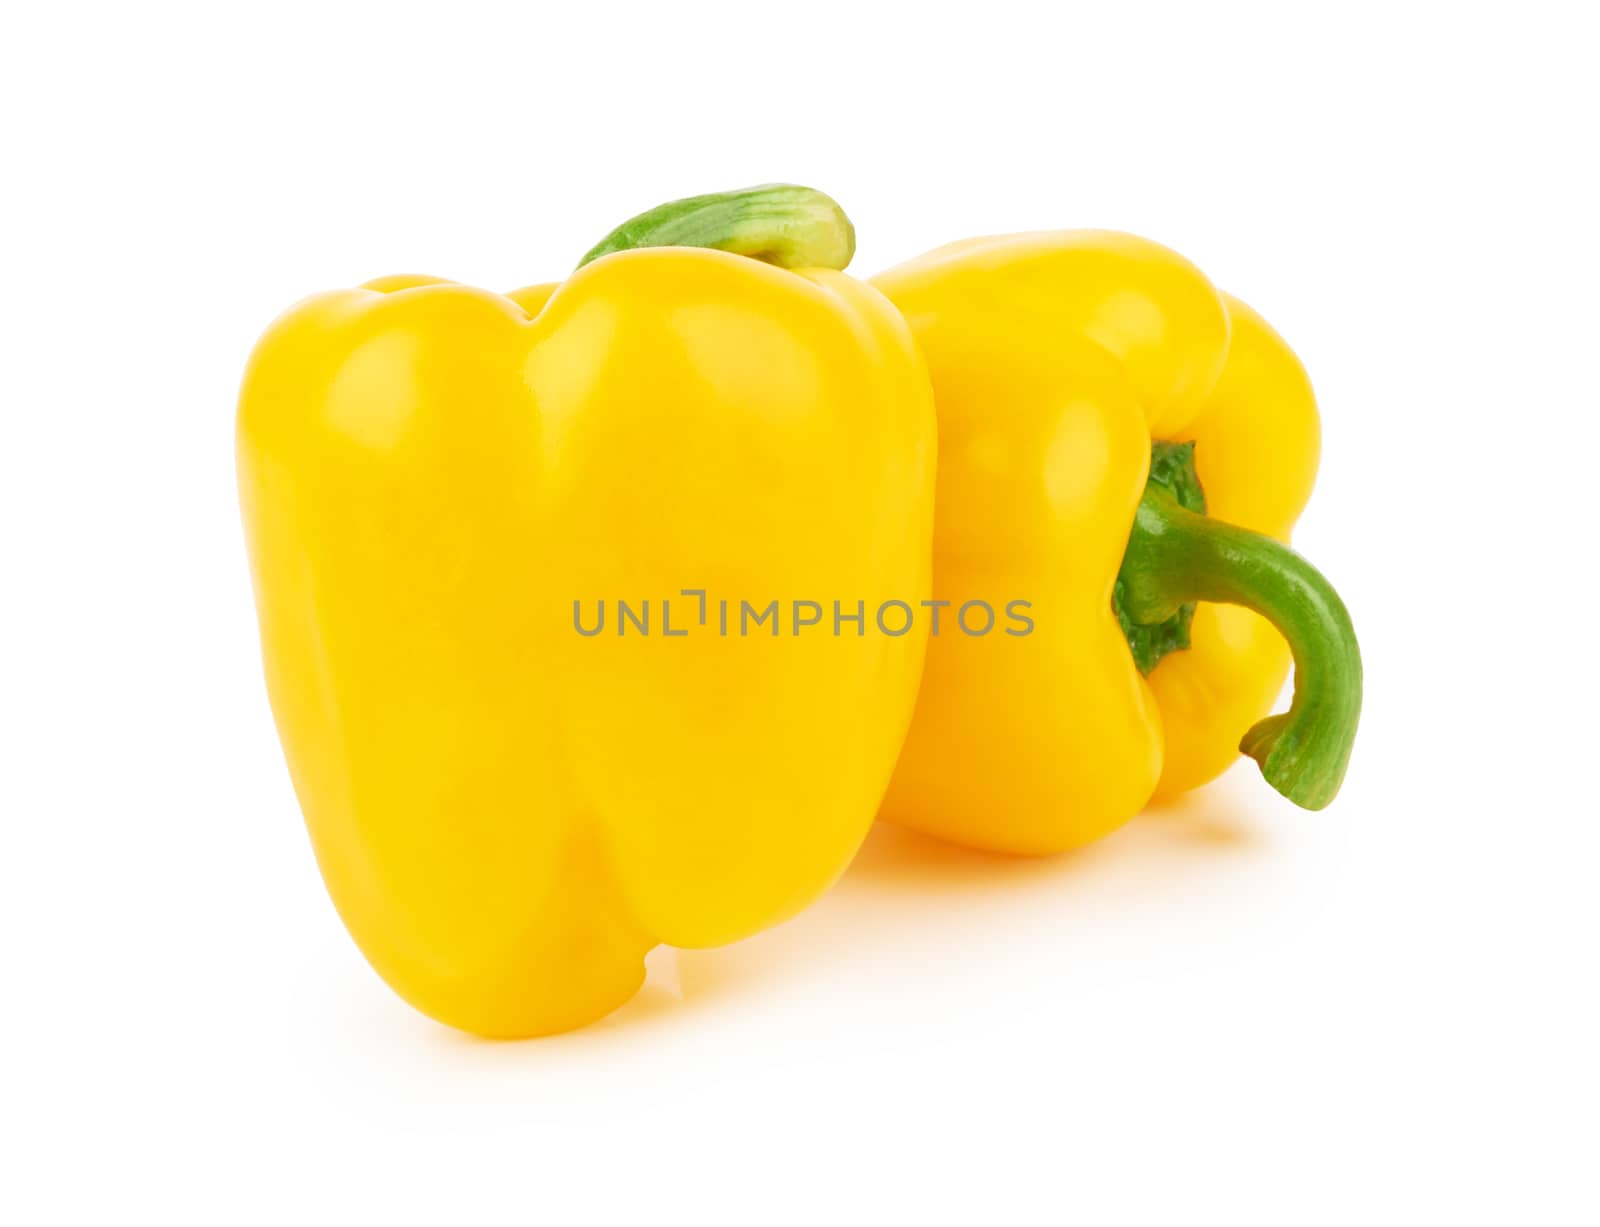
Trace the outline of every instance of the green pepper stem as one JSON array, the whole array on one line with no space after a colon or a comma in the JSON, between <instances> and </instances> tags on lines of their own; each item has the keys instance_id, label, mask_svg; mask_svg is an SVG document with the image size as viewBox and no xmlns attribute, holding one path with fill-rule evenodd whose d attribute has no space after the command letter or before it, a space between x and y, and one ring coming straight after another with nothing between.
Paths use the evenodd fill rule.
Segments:
<instances>
[{"instance_id":1,"label":"green pepper stem","mask_svg":"<svg viewBox=\"0 0 1600 1227\"><path fill-rule=\"evenodd\" d=\"M613 252L650 247L686 247L711 248L745 256L788 269L803 268L845 269L854 254L855 229L839 205L824 193L796 185L772 184L672 201L631 218L616 228L582 258L578 268Z\"/></svg>"},{"instance_id":2,"label":"green pepper stem","mask_svg":"<svg viewBox=\"0 0 1600 1227\"><path fill-rule=\"evenodd\" d=\"M1267 782L1290 800L1311 811L1325 807L1336 796L1347 767L1359 719L1363 678L1359 648L1348 611L1331 584L1297 553L1269 537L1184 509L1165 490L1151 484L1140 503L1121 574L1123 608L1137 624L1165 621L1187 602L1202 601L1242 605L1266 617L1289 642L1295 666L1295 687L1289 711L1260 720L1244 734L1239 749L1257 761Z\"/></svg>"}]
</instances>

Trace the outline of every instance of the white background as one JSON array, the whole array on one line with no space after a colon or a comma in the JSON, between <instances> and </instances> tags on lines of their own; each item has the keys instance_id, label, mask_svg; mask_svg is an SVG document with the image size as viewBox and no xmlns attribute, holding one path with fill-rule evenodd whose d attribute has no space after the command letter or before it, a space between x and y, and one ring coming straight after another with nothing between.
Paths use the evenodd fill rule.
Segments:
<instances>
[{"instance_id":1,"label":"white background","mask_svg":"<svg viewBox=\"0 0 1600 1227\"><path fill-rule=\"evenodd\" d=\"M1592 1223L1600 1216L1595 774L1597 218L1594 43L1574 5L866 4L416 5L17 5L1 17L0 524L0 929L1 1221L595 1223L680 1214L695 1222ZM863 275L952 237L1022 228L1099 225L1139 231L1176 247L1271 318L1308 363L1325 411L1324 474L1296 542L1341 586L1364 638L1369 706L1345 794L1316 816L1277 799L1250 766L1078 856L1039 862L993 861L881 830L832 894L782 929L725 951L654 955L644 993L605 1023L564 1038L500 1047L451 1035L399 1004L363 964L322 892L263 697L234 487L232 406L244 358L263 325L307 291L416 270L501 288L557 277L616 220L675 195L778 179L824 187L854 215Z\"/></svg>"}]
</instances>

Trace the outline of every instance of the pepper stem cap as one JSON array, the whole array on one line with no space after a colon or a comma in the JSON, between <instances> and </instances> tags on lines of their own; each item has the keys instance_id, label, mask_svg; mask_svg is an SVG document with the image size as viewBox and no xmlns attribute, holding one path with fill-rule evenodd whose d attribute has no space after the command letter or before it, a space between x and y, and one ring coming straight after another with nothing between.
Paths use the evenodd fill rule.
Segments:
<instances>
[{"instance_id":1,"label":"pepper stem cap","mask_svg":"<svg viewBox=\"0 0 1600 1227\"><path fill-rule=\"evenodd\" d=\"M653 247L695 247L727 251L787 269L808 268L844 269L855 254L855 230L844 211L831 197L815 189L789 184L769 184L691 197L663 204L623 222L590 250L579 263L578 268L614 252Z\"/></svg>"},{"instance_id":2,"label":"pepper stem cap","mask_svg":"<svg viewBox=\"0 0 1600 1227\"><path fill-rule=\"evenodd\" d=\"M1334 587L1304 558L1274 539L1189 510L1160 485L1151 482L1143 495L1119 579L1121 609L1136 625L1154 625L1171 618L1187 603L1202 601L1242 605L1266 617L1288 640L1295 666L1295 687L1289 711L1260 720L1244 734L1239 749L1257 761L1266 780L1288 799L1309 810L1325 808L1339 791L1351 755L1362 705L1363 671L1360 650L1349 613Z\"/></svg>"}]
</instances>

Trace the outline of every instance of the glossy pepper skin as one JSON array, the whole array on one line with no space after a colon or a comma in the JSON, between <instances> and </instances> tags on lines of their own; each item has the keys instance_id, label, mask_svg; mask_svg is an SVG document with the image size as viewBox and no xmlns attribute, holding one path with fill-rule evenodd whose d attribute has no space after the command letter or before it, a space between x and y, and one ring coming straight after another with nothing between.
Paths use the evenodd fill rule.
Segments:
<instances>
[{"instance_id":1,"label":"glossy pepper skin","mask_svg":"<svg viewBox=\"0 0 1600 1227\"><path fill-rule=\"evenodd\" d=\"M574 1028L609 1012L636 992L652 945L714 946L755 932L798 911L845 869L874 817L912 711L925 637L721 636L697 623L693 587L735 603L837 593L868 599L929 592L936 424L925 370L903 321L875 290L830 268L782 268L721 250L623 250L587 264L563 284L502 295L426 277L395 277L305 299L272 324L251 357L237 412L238 473L270 702L322 874L343 921L371 964L402 998L439 1021L489 1037L523 1037ZM574 601L591 623L598 601L655 604L653 634L576 634ZM774 259L849 259L842 214L819 221L832 245L755 246ZM659 599L671 598L675 638L662 635Z\"/></svg>"},{"instance_id":2,"label":"glossy pepper skin","mask_svg":"<svg viewBox=\"0 0 1600 1227\"><path fill-rule=\"evenodd\" d=\"M932 639L918 709L883 811L888 818L967 845L1022 854L1061 851L1100 837L1135 815L1151 797L1177 794L1218 776L1243 748L1260 758L1269 781L1310 809L1327 804L1342 778L1360 702L1360 659L1344 605L1310 566L1282 546L1311 492L1319 457L1319 414L1305 370L1282 339L1248 306L1216 290L1192 264L1157 243L1111 232L1051 232L976 239L935 250L872 279L907 318L931 368L940 421L935 598L1032 601L1033 633L1025 637L940 635ZM1281 691L1292 656L1279 627L1286 627L1300 658L1294 714L1259 723ZM1170 488L1190 463L1191 512L1176 507Z\"/></svg>"}]
</instances>

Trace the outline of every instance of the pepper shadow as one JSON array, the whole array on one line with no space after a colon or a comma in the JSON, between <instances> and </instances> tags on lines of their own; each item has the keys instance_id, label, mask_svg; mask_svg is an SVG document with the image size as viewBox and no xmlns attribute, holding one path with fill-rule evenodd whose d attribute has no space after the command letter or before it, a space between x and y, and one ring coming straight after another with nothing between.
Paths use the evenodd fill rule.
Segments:
<instances>
[{"instance_id":1,"label":"pepper shadow","mask_svg":"<svg viewBox=\"0 0 1600 1227\"><path fill-rule=\"evenodd\" d=\"M669 951L673 991L687 1012L760 995L768 981L817 972L852 952L927 962L929 949L971 946L972 934L1032 925L1043 914L1060 923L1079 917L1086 930L1095 927L1095 910L1111 896L1119 906L1137 907L1140 896L1173 888L1219 855L1252 855L1267 837L1225 784L1219 784L1152 807L1108 838L1076 850L1050 856L1027 857L977 851L882 822L875 826L851 866L827 895L786 924L740 943L714 949Z\"/></svg>"}]
</instances>

